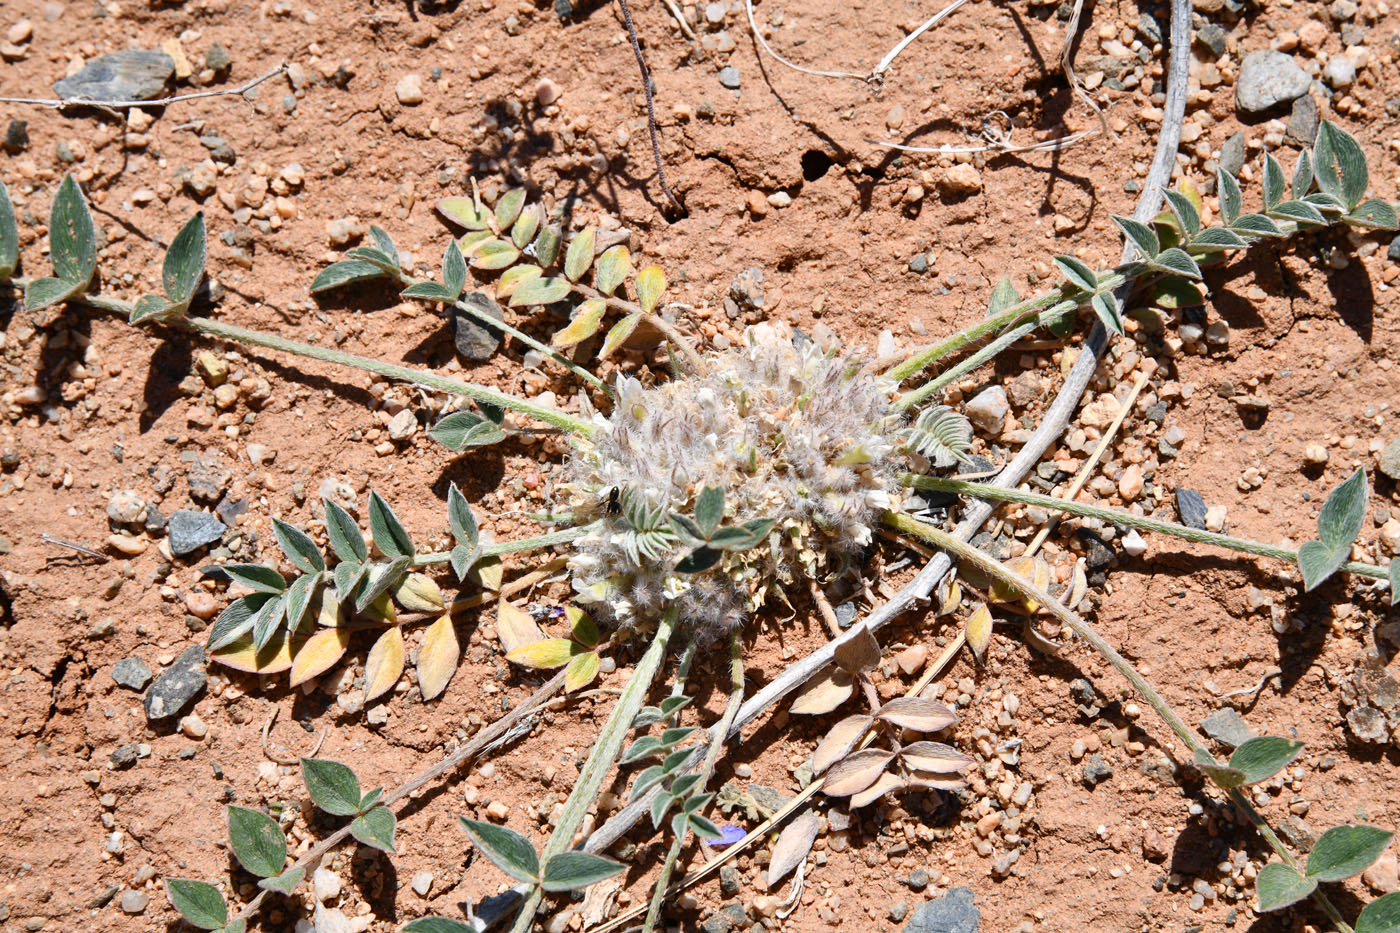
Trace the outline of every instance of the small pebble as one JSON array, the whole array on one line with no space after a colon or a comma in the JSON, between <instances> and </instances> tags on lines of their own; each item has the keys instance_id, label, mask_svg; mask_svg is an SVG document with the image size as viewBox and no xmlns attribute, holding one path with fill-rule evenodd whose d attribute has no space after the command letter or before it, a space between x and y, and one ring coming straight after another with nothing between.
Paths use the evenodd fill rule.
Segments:
<instances>
[{"instance_id":1,"label":"small pebble","mask_svg":"<svg viewBox=\"0 0 1400 933\"><path fill-rule=\"evenodd\" d=\"M422 897L426 897L431 889L433 883L434 877L432 873L427 871L420 871L413 875L411 881L411 886L415 893Z\"/></svg>"},{"instance_id":2,"label":"small pebble","mask_svg":"<svg viewBox=\"0 0 1400 933\"><path fill-rule=\"evenodd\" d=\"M126 890L122 895L120 903L121 908L124 913L133 915L142 913L147 907L149 900L149 895L143 890Z\"/></svg>"},{"instance_id":3,"label":"small pebble","mask_svg":"<svg viewBox=\"0 0 1400 933\"><path fill-rule=\"evenodd\" d=\"M413 106L421 103L424 99L421 77L415 73L407 73L396 83L395 90L398 101L404 105Z\"/></svg>"}]
</instances>

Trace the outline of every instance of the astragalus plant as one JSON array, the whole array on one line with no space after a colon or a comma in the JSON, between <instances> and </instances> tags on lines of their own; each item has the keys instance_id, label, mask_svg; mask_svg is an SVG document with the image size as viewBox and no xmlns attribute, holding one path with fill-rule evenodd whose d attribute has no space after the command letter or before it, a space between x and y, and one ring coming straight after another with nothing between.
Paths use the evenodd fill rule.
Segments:
<instances>
[{"instance_id":1,"label":"astragalus plant","mask_svg":"<svg viewBox=\"0 0 1400 933\"><path fill-rule=\"evenodd\" d=\"M442 524L454 537L450 550L425 553L385 500L372 493L367 509L372 546L346 503L325 503L324 546L308 532L278 520L274 530L286 561L223 567L242 592L210 629L212 657L238 668L306 680L335 666L362 628L376 633L366 661L366 696L389 692L405 671L404 626L429 622L417 663L421 695L428 700L445 690L460 657L451 613L499 599L497 629L507 660L528 668L563 669L532 699L590 683L606 654L638 649L631 676L595 741L542 851L517 830L466 819L462 824L479 850L520 884L516 933L528 930L544 896L582 887L622 871L622 865L575 849L583 822L615 764L653 761L633 781L631 798L648 800L653 824L675 833L663 880L688 832L713 835L706 784L742 691L742 626L759 610L857 571L877 528L925 540L995 587L999 601L1050 614L1109 658L1198 754L1201 769L1230 793L1287 765L1297 744L1275 741L1246 761L1217 763L1137 673L1031 573L1009 568L913 514L910 487L955 482L935 476L971 462L973 435L963 414L938 404L941 388L1040 326L1065 334L1085 307L1113 333L1124 329L1113 293L1134 284L1143 301L1180 297L1205 266L1253 243L1340 224L1363 228L1395 228L1394 206L1367 196L1367 167L1354 138L1325 122L1313 151L1302 155L1289 183L1272 155L1263 164L1263 205L1248 212L1235 179L1219 175L1220 223L1207 226L1202 199L1189 185L1168 194L1169 209L1149 224L1116 217L1135 255L1114 269L1096 270L1072 256L1055 257L1063 282L1024 300L1006 280L995 290L987 318L884 369L859 352L827 352L779 321L757 324L731 349L700 352L665 312L665 275L654 265L635 272L627 247L592 228L574 231L518 188L488 206L475 194L441 201L439 212L466 232L448 241L436 280L414 278L384 230L315 277L313 292L373 281L393 283L403 297L452 308L511 335L583 384L576 401L561 407L413 368L321 347L191 314L205 262L204 225L198 215L172 240L163 275L164 293L129 302L94 291L96 248L91 216L78 184L66 178L55 197L49 235L54 277L17 278L18 238L8 195L0 187L0 280L22 287L33 311L67 302L128 314L133 323L172 327L362 369L461 400L428 433L455 452L499 442L516 433L560 432L564 479L547 520L567 527L517 541L483 543L472 507L454 486ZM463 759L453 756L392 792L362 794L351 770L331 761L304 763L315 805L348 823L289 867L280 824L230 808L231 844L263 889L232 916L220 889L205 882L171 880L171 899L184 916L205 929L241 930L267 893L293 891L314 859L347 834L388 851L396 847L391 804ZM878 704L823 747L827 794L864 803L911 787L952 789L970 758L927 739L901 748L896 726L930 734L952 724L953 712L931 700ZM507 552L554 547L567 549L552 566L569 571L577 605L563 608L569 631L549 638L536 620L508 602L497 559ZM677 724L686 702L681 687L697 649L718 640L728 642L734 694L700 761L694 728ZM1340 851L1307 871L1284 850L1263 903L1279 907L1367 864L1390 834L1352 826ZM612 355L646 326L664 341L675 378L618 368L608 381L589 370L590 348L601 335L596 359ZM571 321L546 344L492 314L490 295L468 291L468 276L512 308L567 310ZM1386 577L1386 569L1346 563L1346 529L1328 527L1303 560L1311 586L1337 570ZM645 702L670 655L679 656L673 694L652 708ZM449 600L431 569L443 565L475 593ZM408 928L437 933L470 928L456 919L423 917ZM1366 496L1364 475L1334 510L1351 516ZM920 386L903 385L956 353L966 358ZM850 658L843 694L874 662ZM982 613L968 640L985 644L991 614ZM880 747L862 750L878 728L886 732ZM623 751L630 731L645 732Z\"/></svg>"}]
</instances>

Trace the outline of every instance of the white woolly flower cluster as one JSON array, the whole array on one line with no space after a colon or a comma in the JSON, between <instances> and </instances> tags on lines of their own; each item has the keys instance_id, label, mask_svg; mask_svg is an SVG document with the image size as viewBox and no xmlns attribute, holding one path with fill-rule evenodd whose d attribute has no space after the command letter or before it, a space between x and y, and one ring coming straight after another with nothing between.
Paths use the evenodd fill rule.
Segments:
<instances>
[{"instance_id":1,"label":"white woolly flower cluster","mask_svg":"<svg viewBox=\"0 0 1400 933\"><path fill-rule=\"evenodd\" d=\"M900 504L893 476L901 462L898 415L890 412L891 384L871 371L859 354L827 355L810 341L794 342L792 330L782 323L751 327L741 347L707 356L706 371L648 389L632 378L619 378L615 410L608 419L594 413L595 436L576 441L561 490L579 522L597 520L595 529L575 542L571 568L580 599L595 603L621 628L650 624L671 601L679 601L683 623L726 632L800 575L815 577L826 568L836 568L870 542L881 513ZM747 550L727 552L711 569L690 575L674 568L693 549L671 530L670 513L689 515L706 486L724 491L724 526L762 519L776 521L766 540Z\"/></svg>"}]
</instances>

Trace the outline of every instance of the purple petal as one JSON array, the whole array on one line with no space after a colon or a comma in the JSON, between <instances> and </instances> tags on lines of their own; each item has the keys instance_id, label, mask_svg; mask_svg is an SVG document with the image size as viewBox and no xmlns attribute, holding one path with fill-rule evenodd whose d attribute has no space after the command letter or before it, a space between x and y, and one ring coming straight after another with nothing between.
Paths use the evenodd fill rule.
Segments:
<instances>
[{"instance_id":1,"label":"purple petal","mask_svg":"<svg viewBox=\"0 0 1400 933\"><path fill-rule=\"evenodd\" d=\"M706 841L708 845L715 848L723 848L742 840L747 834L743 828L730 824L724 824L720 826L722 837Z\"/></svg>"}]
</instances>

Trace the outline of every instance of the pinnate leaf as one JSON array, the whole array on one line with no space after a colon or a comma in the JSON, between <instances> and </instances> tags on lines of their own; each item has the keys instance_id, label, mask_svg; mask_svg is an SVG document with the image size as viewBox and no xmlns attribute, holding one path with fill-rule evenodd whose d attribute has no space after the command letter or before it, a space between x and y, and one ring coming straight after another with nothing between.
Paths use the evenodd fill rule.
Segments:
<instances>
[{"instance_id":1,"label":"pinnate leaf","mask_svg":"<svg viewBox=\"0 0 1400 933\"><path fill-rule=\"evenodd\" d=\"M1098 287L1098 280L1096 274L1087 264L1073 256L1065 255L1059 255L1052 258L1055 264L1070 283L1081 290L1088 292L1095 292Z\"/></svg>"},{"instance_id":2,"label":"pinnate leaf","mask_svg":"<svg viewBox=\"0 0 1400 933\"><path fill-rule=\"evenodd\" d=\"M355 839L365 845L391 854L395 852L394 836L396 828L396 817L387 807L379 806L370 809L353 819L348 830Z\"/></svg>"},{"instance_id":3,"label":"pinnate leaf","mask_svg":"<svg viewBox=\"0 0 1400 933\"><path fill-rule=\"evenodd\" d=\"M238 861L247 871L261 878L279 876L285 863L287 852L285 835L276 821L260 811L230 805L227 809L227 815L230 844Z\"/></svg>"},{"instance_id":4,"label":"pinnate leaf","mask_svg":"<svg viewBox=\"0 0 1400 933\"><path fill-rule=\"evenodd\" d=\"M894 760L894 753L882 749L873 748L855 752L835 764L827 773L821 791L829 796L848 796L859 793L874 784L884 770Z\"/></svg>"},{"instance_id":5,"label":"pinnate leaf","mask_svg":"<svg viewBox=\"0 0 1400 933\"><path fill-rule=\"evenodd\" d=\"M1327 830L1318 840L1309 854L1306 866L1306 876L1321 882L1341 881L1361 873L1379 857L1393 838L1393 833L1376 827L1365 825L1344 825Z\"/></svg>"},{"instance_id":6,"label":"pinnate leaf","mask_svg":"<svg viewBox=\"0 0 1400 933\"><path fill-rule=\"evenodd\" d=\"M420 691L424 701L432 700L444 691L457 667L460 655L459 645L450 614L445 614L425 630L424 639L418 655L417 672Z\"/></svg>"},{"instance_id":7,"label":"pinnate leaf","mask_svg":"<svg viewBox=\"0 0 1400 933\"><path fill-rule=\"evenodd\" d=\"M516 188L508 191L500 197L496 204L495 217L498 229L504 230L510 227L522 211L526 196L526 191L522 188Z\"/></svg>"},{"instance_id":8,"label":"pinnate leaf","mask_svg":"<svg viewBox=\"0 0 1400 933\"><path fill-rule=\"evenodd\" d=\"M461 410L447 415L430 428L428 432L430 437L452 450L458 452L468 449L498 443L506 438L506 434L497 424L471 411Z\"/></svg>"},{"instance_id":9,"label":"pinnate leaf","mask_svg":"<svg viewBox=\"0 0 1400 933\"><path fill-rule=\"evenodd\" d=\"M509 304L513 307L550 304L562 300L570 294L571 288L568 281L557 277L534 277L520 284L514 291L510 298Z\"/></svg>"},{"instance_id":10,"label":"pinnate leaf","mask_svg":"<svg viewBox=\"0 0 1400 933\"><path fill-rule=\"evenodd\" d=\"M819 743L813 754L812 761L812 772L818 776L826 771L839 760L845 757L851 752L874 721L871 715L858 714L846 718L837 723Z\"/></svg>"},{"instance_id":11,"label":"pinnate leaf","mask_svg":"<svg viewBox=\"0 0 1400 933\"><path fill-rule=\"evenodd\" d=\"M278 595L285 590L286 584L281 574L273 568L251 564L231 564L220 567L232 580L259 592Z\"/></svg>"},{"instance_id":12,"label":"pinnate leaf","mask_svg":"<svg viewBox=\"0 0 1400 933\"><path fill-rule=\"evenodd\" d=\"M307 639L294 658L290 675L290 686L295 687L326 672L338 662L348 649L351 639L351 631L347 628L327 628L319 630Z\"/></svg>"},{"instance_id":13,"label":"pinnate leaf","mask_svg":"<svg viewBox=\"0 0 1400 933\"><path fill-rule=\"evenodd\" d=\"M610 329L598 354L598 359L605 359L630 337L636 329L643 315L639 312L628 315L619 321Z\"/></svg>"},{"instance_id":14,"label":"pinnate leaf","mask_svg":"<svg viewBox=\"0 0 1400 933\"><path fill-rule=\"evenodd\" d=\"M305 878L305 868L292 868L273 877L259 879L258 887L286 895L290 895Z\"/></svg>"},{"instance_id":15,"label":"pinnate leaf","mask_svg":"<svg viewBox=\"0 0 1400 933\"><path fill-rule=\"evenodd\" d=\"M509 652L506 656L507 660L525 667L537 669L551 669L560 667L569 663L579 649L575 642L569 639L553 638L528 643Z\"/></svg>"},{"instance_id":16,"label":"pinnate leaf","mask_svg":"<svg viewBox=\"0 0 1400 933\"><path fill-rule=\"evenodd\" d=\"M649 313L653 311L658 303L667 283L663 270L658 266L654 265L643 269L638 275L637 287L638 293L638 300L644 312Z\"/></svg>"},{"instance_id":17,"label":"pinnate leaf","mask_svg":"<svg viewBox=\"0 0 1400 933\"><path fill-rule=\"evenodd\" d=\"M329 759L318 759L302 758L300 762L308 791L315 805L327 813L339 816L354 815L360 811L363 797L360 784L352 769L343 763Z\"/></svg>"},{"instance_id":18,"label":"pinnate leaf","mask_svg":"<svg viewBox=\"0 0 1400 933\"><path fill-rule=\"evenodd\" d=\"M506 827L460 817L460 822L476 847L494 864L512 878L522 882L537 883L540 879L538 855L529 840L521 834Z\"/></svg>"},{"instance_id":19,"label":"pinnate leaf","mask_svg":"<svg viewBox=\"0 0 1400 933\"><path fill-rule=\"evenodd\" d=\"M586 686L594 680L600 669L601 659L597 652L589 651L573 657L568 663L565 674L565 692L573 692Z\"/></svg>"},{"instance_id":20,"label":"pinnate leaf","mask_svg":"<svg viewBox=\"0 0 1400 933\"><path fill-rule=\"evenodd\" d=\"M327 535L332 549L341 561L364 562L368 555L368 550L362 534L354 518L343 508L331 500L324 500Z\"/></svg>"},{"instance_id":21,"label":"pinnate leaf","mask_svg":"<svg viewBox=\"0 0 1400 933\"><path fill-rule=\"evenodd\" d=\"M497 270L506 268L515 263L520 255L520 250L509 241L496 239L491 239L483 242L470 253L471 263L473 267L485 270Z\"/></svg>"},{"instance_id":22,"label":"pinnate leaf","mask_svg":"<svg viewBox=\"0 0 1400 933\"><path fill-rule=\"evenodd\" d=\"M398 626L392 626L382 633L370 650L365 663L365 687L364 702L367 703L392 689L399 679L405 666L406 652L402 631Z\"/></svg>"},{"instance_id":23,"label":"pinnate leaf","mask_svg":"<svg viewBox=\"0 0 1400 933\"><path fill-rule=\"evenodd\" d=\"M1364 153L1355 138L1330 121L1324 120L1319 130L1314 149L1313 170L1320 190L1339 199L1349 211L1362 200L1369 182L1368 170Z\"/></svg>"},{"instance_id":24,"label":"pinnate leaf","mask_svg":"<svg viewBox=\"0 0 1400 933\"><path fill-rule=\"evenodd\" d=\"M369 504L369 520L372 537L379 550L390 558L413 557L415 552L411 538L387 502L375 491L371 489Z\"/></svg>"},{"instance_id":25,"label":"pinnate leaf","mask_svg":"<svg viewBox=\"0 0 1400 933\"><path fill-rule=\"evenodd\" d=\"M198 212L181 229L173 239L164 259L162 277L165 293L171 302L184 308L188 306L205 271L207 246L205 224L202 212Z\"/></svg>"},{"instance_id":26,"label":"pinnate leaf","mask_svg":"<svg viewBox=\"0 0 1400 933\"><path fill-rule=\"evenodd\" d=\"M1305 878L1293 869L1279 862L1271 862L1260 868L1256 883L1260 912L1267 912L1287 907L1307 897L1316 889L1318 882L1316 878Z\"/></svg>"},{"instance_id":27,"label":"pinnate leaf","mask_svg":"<svg viewBox=\"0 0 1400 933\"><path fill-rule=\"evenodd\" d=\"M473 197L457 196L437 200L436 209L447 219L466 229L475 231L486 230L489 226L488 218L489 214L484 208L479 209Z\"/></svg>"},{"instance_id":28,"label":"pinnate leaf","mask_svg":"<svg viewBox=\"0 0 1400 933\"><path fill-rule=\"evenodd\" d=\"M566 252L564 266L564 274L570 282L577 282L585 274L593 263L596 229L591 227L580 232L573 237Z\"/></svg>"},{"instance_id":29,"label":"pinnate leaf","mask_svg":"<svg viewBox=\"0 0 1400 933\"><path fill-rule=\"evenodd\" d=\"M630 253L625 245L616 245L604 251L597 261L595 275L595 284L598 291L606 295L612 295L631 273Z\"/></svg>"},{"instance_id":30,"label":"pinnate leaf","mask_svg":"<svg viewBox=\"0 0 1400 933\"><path fill-rule=\"evenodd\" d=\"M1245 783L1251 784L1265 781L1295 760L1305 746L1303 742L1275 736L1262 736L1247 740L1232 754L1229 763L1230 767L1245 773Z\"/></svg>"},{"instance_id":31,"label":"pinnate leaf","mask_svg":"<svg viewBox=\"0 0 1400 933\"><path fill-rule=\"evenodd\" d=\"M1360 467L1354 474L1333 490L1320 511L1318 521L1318 538L1303 545L1299 552L1299 564L1305 583L1305 590L1310 591L1336 572L1347 559L1352 545L1360 531L1364 520L1368 490L1365 469Z\"/></svg>"},{"instance_id":32,"label":"pinnate leaf","mask_svg":"<svg viewBox=\"0 0 1400 933\"><path fill-rule=\"evenodd\" d=\"M57 304L83 292L86 287L86 282L74 282L56 278L38 278L30 281L25 288L25 305L32 310L39 310Z\"/></svg>"},{"instance_id":33,"label":"pinnate leaf","mask_svg":"<svg viewBox=\"0 0 1400 933\"><path fill-rule=\"evenodd\" d=\"M560 892L580 889L614 876L622 872L626 866L607 858L582 851L565 851L552 856L545 865L542 881L542 888L548 892Z\"/></svg>"},{"instance_id":34,"label":"pinnate leaf","mask_svg":"<svg viewBox=\"0 0 1400 933\"><path fill-rule=\"evenodd\" d=\"M175 908L187 922L202 930L220 930L228 923L228 910L226 902L217 887L208 883L191 879L167 878L166 885L168 898Z\"/></svg>"}]
</instances>

